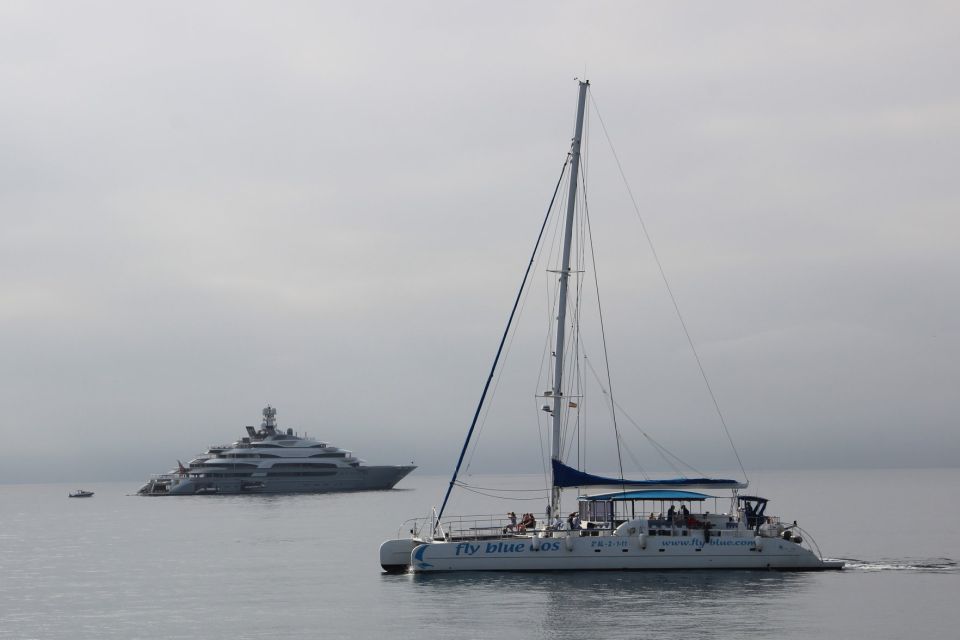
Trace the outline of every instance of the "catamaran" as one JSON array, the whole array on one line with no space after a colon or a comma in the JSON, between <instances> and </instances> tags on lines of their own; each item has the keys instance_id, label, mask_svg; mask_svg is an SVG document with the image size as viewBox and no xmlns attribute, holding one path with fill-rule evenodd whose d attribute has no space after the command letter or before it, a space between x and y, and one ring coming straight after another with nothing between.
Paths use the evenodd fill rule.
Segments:
<instances>
[{"instance_id":1,"label":"catamaran","mask_svg":"<svg viewBox=\"0 0 960 640\"><path fill-rule=\"evenodd\" d=\"M573 241L589 242L590 232L575 231L584 119L589 81L579 83L575 131L563 170L568 186L559 266L555 269L557 290L551 387L538 396L551 422L549 503L539 519L528 513L519 522L512 511L509 516L445 517L445 509L458 477L506 344L553 207L551 202L466 438L441 506L427 518L409 521L400 528L411 535L384 542L380 548L380 564L386 572L597 570L739 569L808 570L842 569L844 563L824 559L812 537L798 525L767 512L768 499L742 492L749 485L745 472L743 481L684 474L676 478L635 480L589 473L563 462L564 427L575 424L583 402L567 371L577 360L568 353L580 349L578 301L568 310L571 277L583 271L571 266L571 256L591 255L592 249L572 251ZM563 519L563 489L578 489L577 508ZM620 408L608 397L613 414ZM574 298L578 298L580 286L574 286ZM563 181L563 176L554 193L554 201Z\"/></svg>"}]
</instances>

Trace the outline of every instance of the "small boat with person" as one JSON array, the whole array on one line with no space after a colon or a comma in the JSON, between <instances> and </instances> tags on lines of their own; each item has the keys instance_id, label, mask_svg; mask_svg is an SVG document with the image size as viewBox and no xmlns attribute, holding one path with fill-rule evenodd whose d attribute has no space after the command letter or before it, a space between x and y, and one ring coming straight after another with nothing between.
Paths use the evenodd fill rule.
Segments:
<instances>
[{"instance_id":1,"label":"small boat with person","mask_svg":"<svg viewBox=\"0 0 960 640\"><path fill-rule=\"evenodd\" d=\"M72 492L67 496L70 498L88 498L94 496L94 492L81 489L79 489Z\"/></svg>"}]
</instances>

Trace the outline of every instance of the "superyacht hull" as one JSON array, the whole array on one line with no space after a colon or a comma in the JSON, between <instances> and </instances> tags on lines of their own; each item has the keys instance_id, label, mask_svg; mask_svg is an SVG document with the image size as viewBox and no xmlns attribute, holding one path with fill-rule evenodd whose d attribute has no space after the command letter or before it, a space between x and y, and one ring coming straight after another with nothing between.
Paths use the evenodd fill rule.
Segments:
<instances>
[{"instance_id":1,"label":"superyacht hull","mask_svg":"<svg viewBox=\"0 0 960 640\"><path fill-rule=\"evenodd\" d=\"M342 468L323 476L293 477L262 477L254 476L243 478L173 478L166 492L144 492L145 495L215 495L312 493L392 489L398 482L415 469L413 465L405 466L372 466L356 468Z\"/></svg>"},{"instance_id":2,"label":"superyacht hull","mask_svg":"<svg viewBox=\"0 0 960 640\"><path fill-rule=\"evenodd\" d=\"M390 489L417 467L411 465L372 466L345 450L319 440L295 433L292 428L279 429L276 420L277 410L269 405L262 410L263 419L259 430L250 425L246 427L247 435L229 445L211 446L206 453L198 456L185 465L178 460L177 467L168 473L153 476L137 492L141 495L285 494Z\"/></svg>"},{"instance_id":3,"label":"superyacht hull","mask_svg":"<svg viewBox=\"0 0 960 640\"><path fill-rule=\"evenodd\" d=\"M684 540L671 539L642 541L637 537L607 537L536 538L524 537L484 541L444 542L428 542L415 547L410 554L410 568L417 573L457 571L534 571L633 570L761 570L816 571L841 569L844 563L821 560L807 548L789 541L777 539L764 539L759 543L751 538L702 540L689 538Z\"/></svg>"}]
</instances>

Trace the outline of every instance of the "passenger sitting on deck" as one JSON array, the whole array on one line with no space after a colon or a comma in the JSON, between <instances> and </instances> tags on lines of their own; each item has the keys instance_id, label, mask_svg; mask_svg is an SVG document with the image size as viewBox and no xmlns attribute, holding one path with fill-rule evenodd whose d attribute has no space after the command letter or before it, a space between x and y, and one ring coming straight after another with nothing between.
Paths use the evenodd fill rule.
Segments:
<instances>
[{"instance_id":1,"label":"passenger sitting on deck","mask_svg":"<svg viewBox=\"0 0 960 640\"><path fill-rule=\"evenodd\" d=\"M532 513L525 513L520 523L520 531L525 531L529 529L535 529L536 525L536 521Z\"/></svg>"},{"instance_id":2,"label":"passenger sitting on deck","mask_svg":"<svg viewBox=\"0 0 960 640\"><path fill-rule=\"evenodd\" d=\"M511 511L507 514L509 518L509 524L505 527L504 527L502 532L505 534L509 531L515 531L517 524L517 518L516 513Z\"/></svg>"}]
</instances>

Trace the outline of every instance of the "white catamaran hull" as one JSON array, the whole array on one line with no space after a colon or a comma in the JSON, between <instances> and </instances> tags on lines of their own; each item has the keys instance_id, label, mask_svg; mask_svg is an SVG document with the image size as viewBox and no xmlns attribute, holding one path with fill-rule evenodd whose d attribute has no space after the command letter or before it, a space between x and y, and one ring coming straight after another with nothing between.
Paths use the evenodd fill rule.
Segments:
<instances>
[{"instance_id":1,"label":"white catamaran hull","mask_svg":"<svg viewBox=\"0 0 960 640\"><path fill-rule=\"evenodd\" d=\"M825 570L842 568L842 563L821 560L807 548L792 542L775 538L756 540L752 538L715 539L705 542L702 537L651 539L612 536L590 537L566 537L540 538L523 537L455 542L431 542L420 544L410 552L409 567L415 572L476 571L621 570L732 569L795 570ZM399 540L387 542L381 550L381 561L385 569L390 570L384 562L398 562L403 556L403 547L412 542Z\"/></svg>"}]
</instances>

